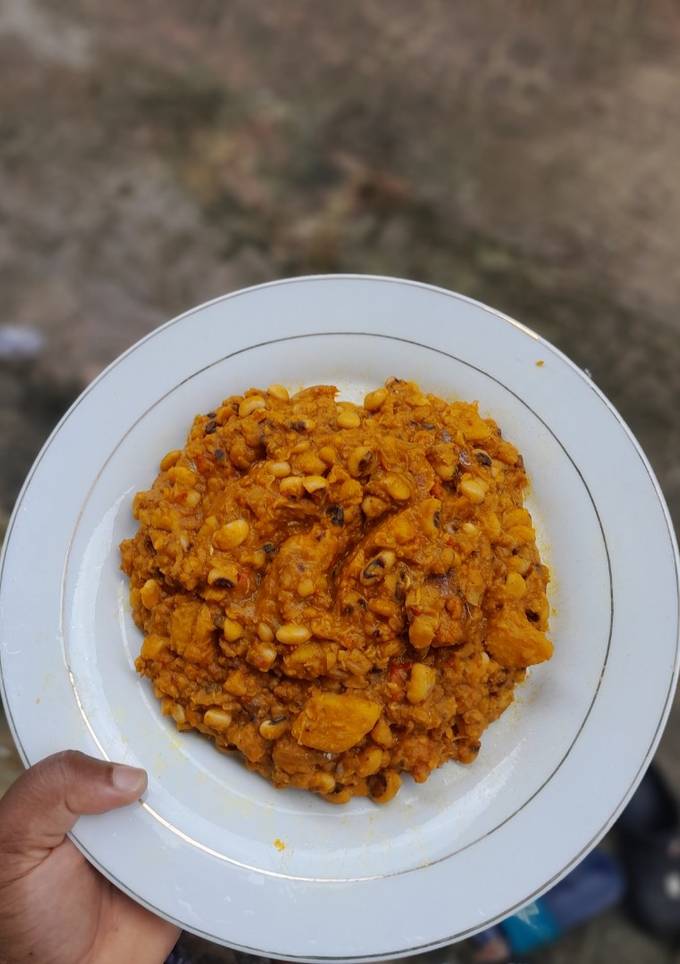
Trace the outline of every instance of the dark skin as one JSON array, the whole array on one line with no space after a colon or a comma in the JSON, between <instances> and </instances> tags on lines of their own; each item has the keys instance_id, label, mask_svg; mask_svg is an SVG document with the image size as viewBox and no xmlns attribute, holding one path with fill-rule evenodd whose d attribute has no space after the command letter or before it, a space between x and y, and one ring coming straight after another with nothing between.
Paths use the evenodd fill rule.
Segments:
<instances>
[{"instance_id":1,"label":"dark skin","mask_svg":"<svg viewBox=\"0 0 680 964\"><path fill-rule=\"evenodd\" d=\"M72 750L49 757L25 772L0 801L0 964L120 964L121 960L144 964L162 964L179 937L178 929L148 912L116 889L91 866L67 837L80 815L101 813L134 803L146 789L147 779L145 771L102 762Z\"/></svg>"}]
</instances>

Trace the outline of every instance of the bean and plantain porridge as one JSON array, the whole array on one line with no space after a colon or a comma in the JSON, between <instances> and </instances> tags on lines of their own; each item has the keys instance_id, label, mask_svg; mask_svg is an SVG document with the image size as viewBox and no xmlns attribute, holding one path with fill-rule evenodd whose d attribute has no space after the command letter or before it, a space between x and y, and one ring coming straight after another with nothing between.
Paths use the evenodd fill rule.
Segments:
<instances>
[{"instance_id":1,"label":"bean and plantain porridge","mask_svg":"<svg viewBox=\"0 0 680 964\"><path fill-rule=\"evenodd\" d=\"M166 453L152 487L134 497L137 535L121 544L122 566L130 581L132 615L145 636L136 665L180 730L196 729L212 739L219 750L239 752L247 765L279 787L303 787L336 804L364 795L381 804L395 797L405 772L420 783L448 759L470 764L477 757L482 731L508 707L529 666L549 659L547 567L541 563L531 516L522 503L528 480L521 456L492 419L480 417L476 404L446 401L393 377L357 405L337 401L334 386L313 386L291 395L279 384L225 399L217 409L195 418L184 449Z\"/></svg>"}]
</instances>

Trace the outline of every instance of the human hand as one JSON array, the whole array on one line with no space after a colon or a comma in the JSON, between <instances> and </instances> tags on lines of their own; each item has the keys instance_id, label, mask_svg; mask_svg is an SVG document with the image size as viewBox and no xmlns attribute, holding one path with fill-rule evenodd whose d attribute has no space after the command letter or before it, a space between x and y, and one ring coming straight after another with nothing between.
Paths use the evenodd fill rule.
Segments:
<instances>
[{"instance_id":1,"label":"human hand","mask_svg":"<svg viewBox=\"0 0 680 964\"><path fill-rule=\"evenodd\" d=\"M29 769L12 785L0 802L0 964L126 964L162 964L179 937L179 929L151 914L115 888L90 865L66 835L80 815L101 813L135 802L144 791L148 782L144 770L102 762L75 751L69 751L51 756Z\"/></svg>"}]
</instances>

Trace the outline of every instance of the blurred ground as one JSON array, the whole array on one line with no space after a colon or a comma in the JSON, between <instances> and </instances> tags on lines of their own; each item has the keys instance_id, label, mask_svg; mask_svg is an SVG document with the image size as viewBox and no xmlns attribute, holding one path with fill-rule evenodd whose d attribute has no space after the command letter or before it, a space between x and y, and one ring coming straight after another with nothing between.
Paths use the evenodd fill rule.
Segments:
<instances>
[{"instance_id":1,"label":"blurred ground","mask_svg":"<svg viewBox=\"0 0 680 964\"><path fill-rule=\"evenodd\" d=\"M676 523L680 520L680 187L680 10L672 0L560 3L369 0L330 5L308 0L271 4L234 0L116 0L0 0L0 324L36 327L47 341L36 363L0 366L0 513L5 519L30 461L59 414L98 370L137 338L180 311L230 289L286 275L331 271L373 272L407 276L456 289L502 309L540 331L591 372L643 442L666 492ZM544 962L659 962L673 959L615 914L594 923L538 959ZM677 711L663 742L660 759L680 790L680 715ZM0 792L17 769L5 732L0 735Z\"/></svg>"}]
</instances>

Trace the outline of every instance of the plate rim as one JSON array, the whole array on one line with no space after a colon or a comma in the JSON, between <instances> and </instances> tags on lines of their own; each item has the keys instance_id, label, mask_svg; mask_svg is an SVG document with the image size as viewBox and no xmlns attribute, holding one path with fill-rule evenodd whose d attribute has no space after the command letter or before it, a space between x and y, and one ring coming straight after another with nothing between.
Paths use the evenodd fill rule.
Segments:
<instances>
[{"instance_id":1,"label":"plate rim","mask_svg":"<svg viewBox=\"0 0 680 964\"><path fill-rule=\"evenodd\" d=\"M591 377L557 347L527 326L502 312L468 296L432 284L395 277L367 274L350 273L311 275L274 280L223 294L185 311L152 330L118 356L85 388L59 420L38 453L22 486L10 517L0 559L0 580L4 572L7 552L22 503L38 466L64 424L95 387L120 363L145 343L166 329L213 305L263 289L283 285L327 281L369 281L421 288L482 309L528 336L576 373L610 412L640 460L654 491L657 505L661 510L670 547L675 577L676 599L676 629L680 607L680 555L671 517L659 483L646 455L631 430L614 405L593 381ZM508 909L510 913L542 893L569 872L609 829L634 791L657 747L669 715L680 666L680 649L676 637L675 654L666 697L647 752L619 805L596 834L563 868L520 903ZM74 834L69 836L100 872L140 903L155 913L211 940L252 953L263 953L260 949L232 943L193 928L152 906L114 878L80 842ZM367 955L354 955L343 960L376 960L404 956L447 945L489 925L482 923L444 939L393 952L383 952ZM19 738L7 696L0 652L0 690L11 732L23 764L28 765L28 757ZM289 959L322 961L339 960L335 956L281 954Z\"/></svg>"}]
</instances>

